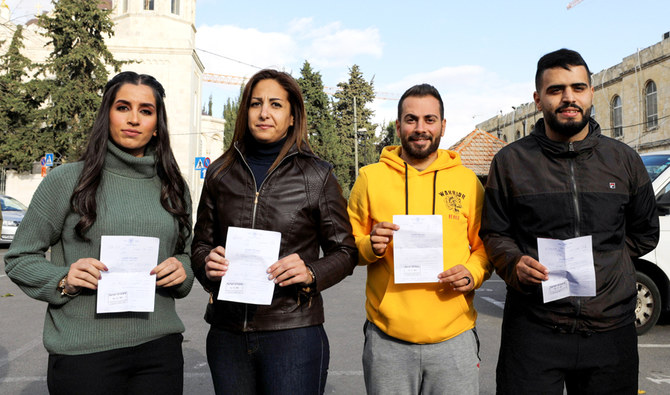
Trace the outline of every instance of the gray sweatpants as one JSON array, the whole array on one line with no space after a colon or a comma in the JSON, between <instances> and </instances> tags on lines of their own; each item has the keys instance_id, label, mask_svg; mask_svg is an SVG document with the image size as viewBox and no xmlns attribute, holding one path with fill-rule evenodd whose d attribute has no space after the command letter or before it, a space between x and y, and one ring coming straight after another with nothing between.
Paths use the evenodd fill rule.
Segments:
<instances>
[{"instance_id":1,"label":"gray sweatpants","mask_svg":"<svg viewBox=\"0 0 670 395\"><path fill-rule=\"evenodd\" d=\"M367 393L371 395L384 395L395 394L402 395L423 394L427 395L436 394L475 395L479 393L479 371L478 342L475 330L469 330L455 337L439 343L427 344L416 344L407 342L388 336L372 323L368 321L365 326L365 341L363 355L364 376Z\"/></svg>"}]
</instances>

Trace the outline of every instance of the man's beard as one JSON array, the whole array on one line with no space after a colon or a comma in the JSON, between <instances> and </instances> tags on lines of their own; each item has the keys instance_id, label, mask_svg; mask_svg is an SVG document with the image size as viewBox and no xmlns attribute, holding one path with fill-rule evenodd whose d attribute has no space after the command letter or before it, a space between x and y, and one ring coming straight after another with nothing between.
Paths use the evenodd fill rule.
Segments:
<instances>
[{"instance_id":1,"label":"man's beard","mask_svg":"<svg viewBox=\"0 0 670 395\"><path fill-rule=\"evenodd\" d=\"M438 135L433 137L427 133L413 133L400 139L403 151L410 157L416 159L424 159L426 158L436 151L439 147L441 136ZM431 144L426 147L422 149L414 147L410 142L411 141L427 135L428 138L432 138Z\"/></svg>"},{"instance_id":2,"label":"man's beard","mask_svg":"<svg viewBox=\"0 0 670 395\"><path fill-rule=\"evenodd\" d=\"M590 106L585 112L582 108L575 104L565 104L557 109L553 112L548 112L543 114L546 122L551 130L566 137L571 137L582 131L587 124L588 124L592 108ZM567 108L574 108L579 110L582 115L581 121L570 120L565 122L559 122L556 113Z\"/></svg>"}]
</instances>

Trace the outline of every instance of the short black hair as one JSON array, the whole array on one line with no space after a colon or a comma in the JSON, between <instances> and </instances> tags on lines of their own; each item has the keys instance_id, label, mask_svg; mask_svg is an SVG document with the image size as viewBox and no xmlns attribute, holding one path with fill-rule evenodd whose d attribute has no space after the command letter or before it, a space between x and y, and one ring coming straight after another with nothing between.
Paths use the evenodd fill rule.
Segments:
<instances>
[{"instance_id":1,"label":"short black hair","mask_svg":"<svg viewBox=\"0 0 670 395\"><path fill-rule=\"evenodd\" d=\"M440 108L440 119L444 119L444 107L442 99L437 89L433 86L425 83L413 86L403 93L398 103L398 110L397 118L399 121L402 116L402 105L404 101L407 97L413 96L417 97L432 96L438 100Z\"/></svg>"},{"instance_id":2,"label":"short black hair","mask_svg":"<svg viewBox=\"0 0 670 395\"><path fill-rule=\"evenodd\" d=\"M587 72L587 75L589 79L588 83L590 84L591 73L585 61L579 53L573 50L563 48L556 51L548 53L540 58L537 64L537 69L535 77L535 84L536 90L539 94L542 81L542 76L545 70L553 68L560 67L569 70L571 66L584 66Z\"/></svg>"}]
</instances>

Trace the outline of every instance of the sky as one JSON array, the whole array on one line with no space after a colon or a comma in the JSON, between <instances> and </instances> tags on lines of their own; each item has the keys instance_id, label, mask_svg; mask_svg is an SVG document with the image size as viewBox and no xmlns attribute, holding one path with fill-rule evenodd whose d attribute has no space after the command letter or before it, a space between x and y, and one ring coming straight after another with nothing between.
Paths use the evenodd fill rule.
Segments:
<instances>
[{"instance_id":1,"label":"sky","mask_svg":"<svg viewBox=\"0 0 670 395\"><path fill-rule=\"evenodd\" d=\"M322 75L324 86L335 88L338 82L347 81L351 65L358 64L366 80L373 80L378 99L368 106L375 112L373 122L385 125L396 118L397 100L407 88L419 83L430 83L440 91L445 104L446 132L440 147L446 148L472 131L475 125L499 114L511 112L513 106L532 101L533 82L537 60L544 54L563 47L580 52L594 73L621 62L623 58L662 40L663 33L670 31L670 0L583 0L568 10L569 0L499 0L325 1L284 1L196 0L196 48L207 73L249 77L262 68L274 68L286 71L298 78L305 59ZM239 96L239 86L203 82L202 100L205 104L212 94L214 116L221 116L225 100ZM15 11L35 12L37 3L48 9L50 2L43 0L5 0Z\"/></svg>"}]
</instances>

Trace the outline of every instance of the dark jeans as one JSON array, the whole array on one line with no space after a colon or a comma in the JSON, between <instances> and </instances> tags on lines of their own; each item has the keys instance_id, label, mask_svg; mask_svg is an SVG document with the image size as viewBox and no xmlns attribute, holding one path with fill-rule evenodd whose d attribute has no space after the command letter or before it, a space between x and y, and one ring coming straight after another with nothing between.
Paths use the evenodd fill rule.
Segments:
<instances>
[{"instance_id":1,"label":"dark jeans","mask_svg":"<svg viewBox=\"0 0 670 395\"><path fill-rule=\"evenodd\" d=\"M172 334L137 346L81 355L72 355L50 354L48 360L47 384L51 395L63 394L72 395L108 394L112 395L133 394L142 395L154 393L160 394L181 395L183 391L183 356L181 347L183 338L182 334Z\"/></svg>"},{"instance_id":2,"label":"dark jeans","mask_svg":"<svg viewBox=\"0 0 670 395\"><path fill-rule=\"evenodd\" d=\"M207 357L217 395L228 394L279 394L305 395L324 394L329 362L329 343L322 325L308 327L276 331L235 333L211 327L207 337Z\"/></svg>"},{"instance_id":3,"label":"dark jeans","mask_svg":"<svg viewBox=\"0 0 670 395\"><path fill-rule=\"evenodd\" d=\"M634 324L604 332L592 333L567 333L558 331L529 320L522 312L511 314L506 307L502 329L500 353L496 372L497 394L550 394L563 395L564 384L568 394L625 394L636 395L638 386L638 366L637 337Z\"/></svg>"}]
</instances>

